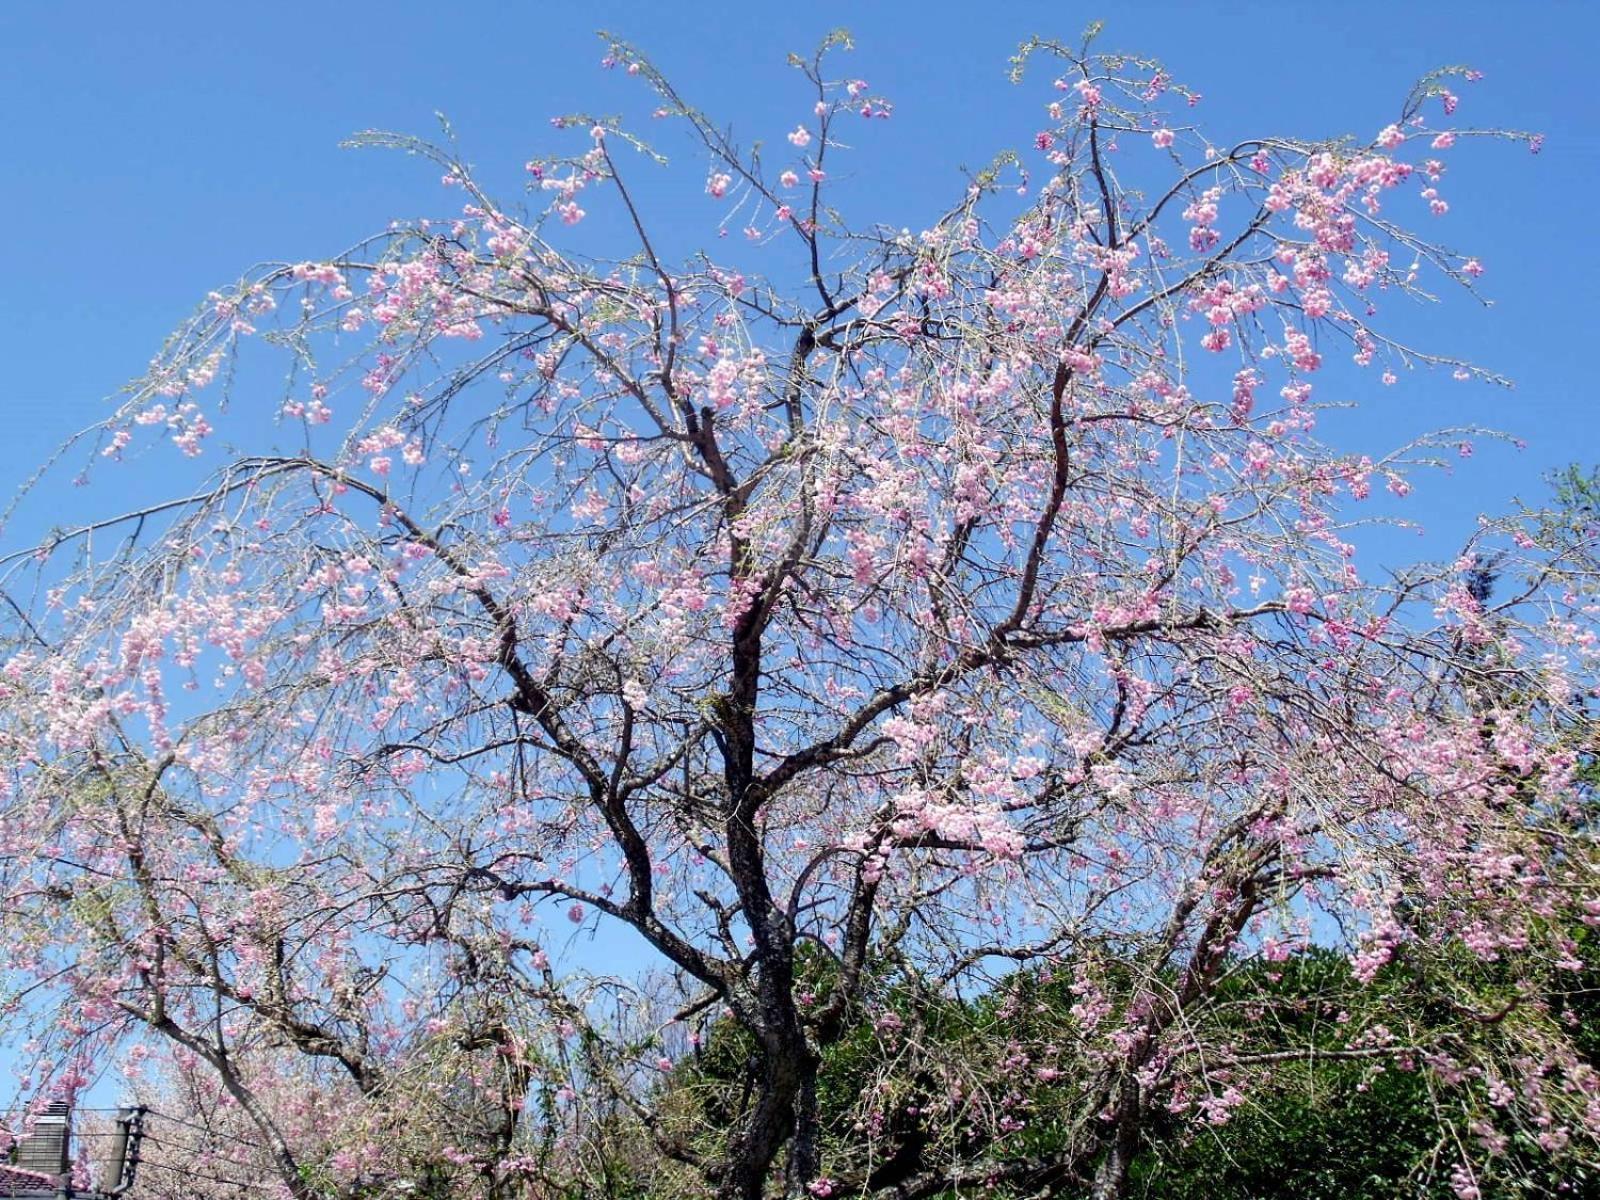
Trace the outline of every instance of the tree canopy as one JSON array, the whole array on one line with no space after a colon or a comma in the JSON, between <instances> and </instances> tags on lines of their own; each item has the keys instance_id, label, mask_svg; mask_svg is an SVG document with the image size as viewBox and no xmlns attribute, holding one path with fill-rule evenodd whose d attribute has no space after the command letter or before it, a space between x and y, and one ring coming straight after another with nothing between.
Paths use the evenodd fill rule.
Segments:
<instances>
[{"instance_id":1,"label":"tree canopy","mask_svg":"<svg viewBox=\"0 0 1600 1200\"><path fill-rule=\"evenodd\" d=\"M11 640L0 674L6 771L0 850L10 1018L34 1029L39 1089L79 1087L107 1054L154 1055L198 1107L255 1147L253 1184L289 1196L761 1196L1188 1195L1228 1168L1203 1149L1232 1124L1235 1155L1313 1110L1312 1083L1430 1115L1420 1177L1471 1200L1500 1180L1593 1169L1600 1115L1592 1026L1573 1011L1600 914L1592 825L1595 533L1581 502L1482 519L1453 558L1386 573L1357 553L1364 510L1401 502L1412 470L1467 438L1456 430L1374 459L1317 441L1324 406L1404 378L1496 386L1496 375L1400 339L1389 309L1476 287L1480 264L1412 229L1447 217L1444 163L1463 141L1529 141L1457 122L1464 68L1425 78L1381 131L1328 143L1272 134L1216 143L1191 121L1189 92L1154 61L1039 40L1022 48L1015 77L1042 94L1044 121L916 230L849 224L832 199L849 141L873 136L893 104L841 69L842 33L795 67L795 126L742 144L627 44L608 40L608 59L698 151L691 200L709 213L705 246L680 256L646 203L660 156L619 118L560 118L570 153L529 161L526 201L497 201L452 149L369 133L432 164L454 206L444 216L400 220L341 253L259 268L213 295L85 438L95 478L137 478L132 512L89 513L10 562Z\"/></svg>"}]
</instances>

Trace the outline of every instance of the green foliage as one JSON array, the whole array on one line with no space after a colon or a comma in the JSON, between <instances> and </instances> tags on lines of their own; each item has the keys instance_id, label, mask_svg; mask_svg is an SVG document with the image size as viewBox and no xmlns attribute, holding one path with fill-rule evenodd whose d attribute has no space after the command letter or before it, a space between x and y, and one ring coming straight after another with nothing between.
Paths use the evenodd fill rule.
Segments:
<instances>
[{"instance_id":1,"label":"green foliage","mask_svg":"<svg viewBox=\"0 0 1600 1200\"><path fill-rule=\"evenodd\" d=\"M1280 1087L1256 1096L1223 1127L1182 1130L1153 1130L1146 1153L1136 1163L1130 1194L1151 1200L1251 1200L1272 1196L1296 1197L1300 1200L1449 1196L1448 1186L1439 1178L1424 1182L1444 1140L1424 1079L1414 1072L1385 1072L1371 1079L1361 1067L1332 1063L1287 1071Z\"/></svg>"},{"instance_id":2,"label":"green foliage","mask_svg":"<svg viewBox=\"0 0 1600 1200\"><path fill-rule=\"evenodd\" d=\"M1276 1087L1258 1095L1224 1127L1180 1132L1154 1130L1146 1153L1137 1163L1130 1195L1145 1200L1265 1200L1271 1196L1298 1200L1452 1200L1449 1169L1461 1157L1461 1131L1441 1112L1429 1078L1424 1073L1389 1070L1378 1073L1346 1064L1330 1063L1286 1072ZM1600 1176L1591 1164L1570 1160L1557 1164L1528 1139L1519 1136L1504 1154L1479 1166L1484 1197L1572 1197L1578 1200L1600 1199Z\"/></svg>"},{"instance_id":3,"label":"green foliage","mask_svg":"<svg viewBox=\"0 0 1600 1200\"><path fill-rule=\"evenodd\" d=\"M1553 489L1557 508L1573 529L1582 529L1600 519L1600 467L1583 468L1574 464L1548 477Z\"/></svg>"},{"instance_id":4,"label":"green foliage","mask_svg":"<svg viewBox=\"0 0 1600 1200\"><path fill-rule=\"evenodd\" d=\"M1593 971L1553 974L1562 984L1534 1004L1505 1006L1505 969L1496 963L1399 958L1368 986L1356 981L1343 955L1313 948L1279 963L1240 960L1225 972L1202 1018L1213 1025L1208 1040L1257 1054L1289 1053L1243 1086L1249 1100L1218 1125L1191 1109L1176 1113L1155 1106L1130 1180L1129 1197L1141 1200L1399 1200L1453 1200L1450 1170L1465 1159L1474 1164L1483 1198L1600 1200L1600 1173L1586 1152L1553 1158L1512 1113L1484 1105L1482 1080L1467 1070L1465 1083L1452 1087L1419 1059L1403 1054L1347 1057L1352 1032L1385 1022L1403 1041L1425 1030L1452 1030L1446 1042L1465 1064L1505 1057L1525 1022L1555 1020L1570 1028L1587 1062L1600 1062L1600 975ZM1021 972L987 994L964 1000L933 992L911 979L879 984L868 1007L823 1054L819 1086L827 1161L865 1166L878 1182L941 1163L1022 1158L1070 1149L1080 1137L1095 1079L1088 1059L1057 1058L1063 1074L1045 1079L1031 1069L999 1070L1008 1053L1077 1042L1068 970L1049 975ZM750 1040L726 1020L711 1027L698 1054L679 1067L669 1085L676 1120L714 1140L738 1118L758 1056ZM970 1093L962 1105L948 1102L952 1083L1008 1077L1012 1095ZM1573 933L1585 960L1596 950L1594 929ZM1485 1129L1504 1138L1504 1149L1489 1155L1481 1145ZM996 1117L1018 1118L1022 1127L997 1137ZM1002 1200L1012 1193L993 1187L984 1194ZM823 992L820 966L809 968Z\"/></svg>"}]
</instances>

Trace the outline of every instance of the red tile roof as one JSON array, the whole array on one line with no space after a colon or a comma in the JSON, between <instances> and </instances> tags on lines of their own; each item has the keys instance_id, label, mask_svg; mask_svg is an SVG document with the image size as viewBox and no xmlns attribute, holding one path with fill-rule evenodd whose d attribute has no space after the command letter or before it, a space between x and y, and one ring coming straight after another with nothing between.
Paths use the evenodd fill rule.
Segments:
<instances>
[{"instance_id":1,"label":"red tile roof","mask_svg":"<svg viewBox=\"0 0 1600 1200\"><path fill-rule=\"evenodd\" d=\"M55 1177L24 1170L5 1164L0 1164L0 1198L54 1196L58 1190Z\"/></svg>"}]
</instances>

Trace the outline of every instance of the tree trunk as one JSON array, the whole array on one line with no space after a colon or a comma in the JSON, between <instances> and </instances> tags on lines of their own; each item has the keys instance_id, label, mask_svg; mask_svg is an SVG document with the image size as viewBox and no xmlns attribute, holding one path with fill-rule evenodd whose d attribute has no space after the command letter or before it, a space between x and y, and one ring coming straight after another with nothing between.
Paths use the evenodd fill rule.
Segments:
<instances>
[{"instance_id":1,"label":"tree trunk","mask_svg":"<svg viewBox=\"0 0 1600 1200\"><path fill-rule=\"evenodd\" d=\"M1107 1150L1096 1171L1090 1200L1123 1200L1126 1194L1130 1170L1137 1151L1140 1120L1140 1102L1137 1083L1131 1079L1125 1079L1120 1086L1112 1134Z\"/></svg>"},{"instance_id":2,"label":"tree trunk","mask_svg":"<svg viewBox=\"0 0 1600 1200\"><path fill-rule=\"evenodd\" d=\"M802 1198L808 1195L807 1187L821 1172L820 1117L817 1092L818 1061L808 1047L802 1062L800 1084L795 1102L794 1126L786 1167L786 1197Z\"/></svg>"},{"instance_id":3,"label":"tree trunk","mask_svg":"<svg viewBox=\"0 0 1600 1200\"><path fill-rule=\"evenodd\" d=\"M727 1161L728 1169L717 1192L719 1200L761 1200L778 1153L794 1129L794 1101L800 1089L796 1063L786 1055L778 1056L763 1054L759 1063L766 1076L757 1081L757 1102L731 1133Z\"/></svg>"}]
</instances>

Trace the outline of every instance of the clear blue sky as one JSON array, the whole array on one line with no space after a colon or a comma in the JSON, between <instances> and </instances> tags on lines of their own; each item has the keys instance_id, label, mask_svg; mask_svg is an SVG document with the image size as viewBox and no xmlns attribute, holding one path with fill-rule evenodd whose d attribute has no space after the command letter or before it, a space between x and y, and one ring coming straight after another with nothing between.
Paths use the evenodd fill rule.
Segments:
<instances>
[{"instance_id":1,"label":"clear blue sky","mask_svg":"<svg viewBox=\"0 0 1600 1200\"><path fill-rule=\"evenodd\" d=\"M0 302L7 436L0 440L0 481L16 481L64 435L105 411L102 399L141 367L198 297L256 261L329 255L394 216L442 209L434 172L402 156L337 149L341 137L370 126L431 135L435 109L449 114L466 154L491 178L515 187L523 160L553 145L548 116L580 107L602 112L634 107L627 80L598 71L600 25L643 46L702 107L758 134L790 127L807 101L783 55L811 49L830 26L846 23L858 37L852 69L899 103L894 121L873 128L870 151L857 157L874 218L914 225L955 191L957 165L984 163L997 148L1024 144L1037 123L1039 91L1010 87L1003 69L1018 40L1035 31L1072 40L1097 15L1108 20L1102 46L1153 54L1207 97L1198 113L1220 139L1259 133L1370 135L1390 120L1413 79L1436 64L1470 63L1487 78L1465 92L1463 119L1546 131L1549 143L1537 159L1512 148L1457 150L1448 239L1483 256L1496 308L1485 314L1462 302L1430 324L1432 348L1463 351L1519 381L1511 395L1435 381L1377 397L1373 408L1334 434L1366 451L1438 425L1482 421L1526 438L1525 453L1487 452L1418 498L1427 520L1451 525L1515 492L1536 493L1541 472L1571 459L1600 460L1592 386L1600 244L1593 231L1592 187L1600 177L1600 109L1591 80L1600 37L1600 5L1572 2L1338 3L876 3L846 6L698 3L302 3L90 3L0 5L0 98L8 124L0 212L8 236ZM691 149L669 132L662 147L686 159Z\"/></svg>"}]
</instances>

